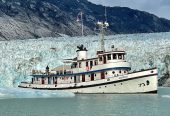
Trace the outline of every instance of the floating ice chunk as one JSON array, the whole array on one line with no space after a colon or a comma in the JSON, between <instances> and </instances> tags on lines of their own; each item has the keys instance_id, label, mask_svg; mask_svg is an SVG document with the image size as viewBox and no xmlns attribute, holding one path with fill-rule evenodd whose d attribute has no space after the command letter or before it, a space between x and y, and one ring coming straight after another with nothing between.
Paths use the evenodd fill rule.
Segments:
<instances>
[{"instance_id":1,"label":"floating ice chunk","mask_svg":"<svg viewBox=\"0 0 170 116\"><path fill-rule=\"evenodd\" d=\"M160 97L166 98L170 98L170 95L163 95Z\"/></svg>"},{"instance_id":2,"label":"floating ice chunk","mask_svg":"<svg viewBox=\"0 0 170 116\"><path fill-rule=\"evenodd\" d=\"M73 93L69 92L62 91L52 90L54 91L48 90L38 90L18 88L0 88L0 96L1 100L3 97L3 99L16 98L57 98L74 97L75 95Z\"/></svg>"}]
</instances>

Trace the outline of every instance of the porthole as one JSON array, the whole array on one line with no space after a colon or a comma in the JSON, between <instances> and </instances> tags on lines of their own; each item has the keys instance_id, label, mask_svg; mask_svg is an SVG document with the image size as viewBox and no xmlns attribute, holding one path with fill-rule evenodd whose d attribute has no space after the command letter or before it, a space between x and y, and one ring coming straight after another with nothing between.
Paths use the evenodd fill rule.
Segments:
<instances>
[{"instance_id":1,"label":"porthole","mask_svg":"<svg viewBox=\"0 0 170 116\"><path fill-rule=\"evenodd\" d=\"M154 73L153 69L151 72L152 73Z\"/></svg>"},{"instance_id":2,"label":"porthole","mask_svg":"<svg viewBox=\"0 0 170 116\"><path fill-rule=\"evenodd\" d=\"M121 85L123 85L122 82Z\"/></svg>"},{"instance_id":3,"label":"porthole","mask_svg":"<svg viewBox=\"0 0 170 116\"><path fill-rule=\"evenodd\" d=\"M115 71L112 71L113 74L115 74Z\"/></svg>"},{"instance_id":4,"label":"porthole","mask_svg":"<svg viewBox=\"0 0 170 116\"><path fill-rule=\"evenodd\" d=\"M107 87L106 85L105 88Z\"/></svg>"},{"instance_id":5,"label":"porthole","mask_svg":"<svg viewBox=\"0 0 170 116\"><path fill-rule=\"evenodd\" d=\"M107 72L105 72L105 75L107 75Z\"/></svg>"},{"instance_id":6,"label":"porthole","mask_svg":"<svg viewBox=\"0 0 170 116\"><path fill-rule=\"evenodd\" d=\"M146 85L149 85L150 83L148 79L146 82Z\"/></svg>"},{"instance_id":7,"label":"porthole","mask_svg":"<svg viewBox=\"0 0 170 116\"><path fill-rule=\"evenodd\" d=\"M121 70L118 72L121 73Z\"/></svg>"},{"instance_id":8,"label":"porthole","mask_svg":"<svg viewBox=\"0 0 170 116\"><path fill-rule=\"evenodd\" d=\"M126 73L126 71L123 72Z\"/></svg>"},{"instance_id":9,"label":"porthole","mask_svg":"<svg viewBox=\"0 0 170 116\"><path fill-rule=\"evenodd\" d=\"M95 75L96 77L96 74Z\"/></svg>"}]
</instances>

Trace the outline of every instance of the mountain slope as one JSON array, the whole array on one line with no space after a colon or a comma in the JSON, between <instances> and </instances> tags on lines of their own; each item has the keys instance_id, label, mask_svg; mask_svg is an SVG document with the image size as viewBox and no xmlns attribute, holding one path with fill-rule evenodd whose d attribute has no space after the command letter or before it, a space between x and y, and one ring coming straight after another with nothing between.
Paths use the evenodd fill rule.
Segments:
<instances>
[{"instance_id":1,"label":"mountain slope","mask_svg":"<svg viewBox=\"0 0 170 116\"><path fill-rule=\"evenodd\" d=\"M91 3L86 0L14 0L0 0L0 40L20 39L24 39L44 37L49 37L59 36L58 32L59 33L65 34L73 36L81 35L81 27L80 23L76 22L77 15L80 11L84 11L84 27L86 35L91 34L95 34L94 27L95 29L95 23L99 20L105 20L104 13L104 7L100 5L96 5ZM124 7L107 7L108 17L108 21L110 25L108 32L111 33L135 33L156 32L163 32L170 31L170 21L165 19L159 18L157 16L144 12Z\"/></svg>"}]
</instances>

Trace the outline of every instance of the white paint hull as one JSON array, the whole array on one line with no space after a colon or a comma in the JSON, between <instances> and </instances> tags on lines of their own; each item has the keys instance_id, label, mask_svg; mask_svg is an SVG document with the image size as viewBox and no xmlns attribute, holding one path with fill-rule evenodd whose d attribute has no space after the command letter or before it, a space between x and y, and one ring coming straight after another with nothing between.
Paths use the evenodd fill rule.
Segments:
<instances>
[{"instance_id":1,"label":"white paint hull","mask_svg":"<svg viewBox=\"0 0 170 116\"><path fill-rule=\"evenodd\" d=\"M127 75L115 77L104 79L97 80L88 82L75 83L67 84L57 84L59 85L51 84L53 85L47 84L48 85L41 84L37 84L21 83L19 86L19 87L36 89L51 90L62 90L71 92L76 93L157 93L157 69L150 69L150 70L133 73ZM151 72L152 71L154 72Z\"/></svg>"}]
</instances>

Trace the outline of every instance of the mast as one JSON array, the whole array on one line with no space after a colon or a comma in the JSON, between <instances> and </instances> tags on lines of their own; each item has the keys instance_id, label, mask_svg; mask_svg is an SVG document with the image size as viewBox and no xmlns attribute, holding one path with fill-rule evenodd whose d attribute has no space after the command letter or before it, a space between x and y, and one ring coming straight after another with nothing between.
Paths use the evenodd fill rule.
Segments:
<instances>
[{"instance_id":1,"label":"mast","mask_svg":"<svg viewBox=\"0 0 170 116\"><path fill-rule=\"evenodd\" d=\"M105 22L101 21L103 22L98 21L97 24L99 26L100 36L100 50L104 52L105 50L104 44L105 46L104 39L105 28L106 30L109 25L107 21L107 17L106 6L105 8Z\"/></svg>"},{"instance_id":2,"label":"mast","mask_svg":"<svg viewBox=\"0 0 170 116\"><path fill-rule=\"evenodd\" d=\"M81 12L81 19L82 31L82 36L84 36L84 30L83 17L83 12Z\"/></svg>"}]
</instances>

